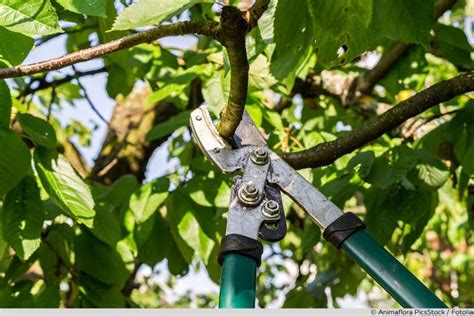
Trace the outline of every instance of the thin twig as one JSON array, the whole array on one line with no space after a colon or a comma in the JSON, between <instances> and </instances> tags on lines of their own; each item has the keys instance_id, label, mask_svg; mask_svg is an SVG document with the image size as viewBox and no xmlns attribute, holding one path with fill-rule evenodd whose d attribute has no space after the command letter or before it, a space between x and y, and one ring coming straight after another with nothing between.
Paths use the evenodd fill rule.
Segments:
<instances>
[{"instance_id":1,"label":"thin twig","mask_svg":"<svg viewBox=\"0 0 474 316\"><path fill-rule=\"evenodd\" d=\"M102 115L95 106L88 94L86 89L85 88L81 83L79 78L76 78L76 81L80 89L83 91L84 97L92 110L100 119L102 121L107 125L109 125L109 123ZM75 72L77 71L73 64L73 66L72 67Z\"/></svg>"},{"instance_id":2,"label":"thin twig","mask_svg":"<svg viewBox=\"0 0 474 316\"><path fill-rule=\"evenodd\" d=\"M38 91L43 90L49 88L53 86L57 87L61 85L69 82L73 80L81 77L90 76L105 72L108 70L104 67L98 69L90 70L82 72L78 71L66 76L62 78L51 81L47 81L44 77L33 79L25 88L25 89L20 92L18 97L19 99L28 95L36 93ZM31 87L36 83L39 84L34 88Z\"/></svg>"},{"instance_id":3,"label":"thin twig","mask_svg":"<svg viewBox=\"0 0 474 316\"><path fill-rule=\"evenodd\" d=\"M197 34L206 35L212 37L216 37L219 25L217 22L199 21L185 21L167 25L163 25L153 29L146 31L126 36L116 40L90 48L82 50L56 58L41 62L30 64L21 65L9 68L0 69L0 78L10 78L34 74L60 69L73 64L90 60L119 50L126 49L144 43L151 42L159 38L170 36L174 36L188 34Z\"/></svg>"},{"instance_id":4,"label":"thin twig","mask_svg":"<svg viewBox=\"0 0 474 316\"><path fill-rule=\"evenodd\" d=\"M56 86L53 85L52 87L51 94L51 98L50 102L48 106L46 119L48 120L46 121L50 121L50 116L51 118L53 104L56 97Z\"/></svg>"}]
</instances>

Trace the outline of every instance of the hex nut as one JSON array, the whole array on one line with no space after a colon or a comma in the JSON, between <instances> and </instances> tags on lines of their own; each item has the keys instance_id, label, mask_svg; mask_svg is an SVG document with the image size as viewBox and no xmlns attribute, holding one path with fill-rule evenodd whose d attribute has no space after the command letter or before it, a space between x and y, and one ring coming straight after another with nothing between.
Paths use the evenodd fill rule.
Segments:
<instances>
[{"instance_id":1,"label":"hex nut","mask_svg":"<svg viewBox=\"0 0 474 316\"><path fill-rule=\"evenodd\" d=\"M253 183L249 182L241 187L238 191L238 197L240 201L244 204L249 205L257 205L260 200L260 193L258 188Z\"/></svg>"},{"instance_id":2,"label":"hex nut","mask_svg":"<svg viewBox=\"0 0 474 316\"><path fill-rule=\"evenodd\" d=\"M256 164L263 165L267 163L269 159L269 156L267 151L263 148L259 148L252 152L251 157L252 161Z\"/></svg>"},{"instance_id":3,"label":"hex nut","mask_svg":"<svg viewBox=\"0 0 474 316\"><path fill-rule=\"evenodd\" d=\"M280 211L279 213L280 208L278 203L277 202L272 200L269 200L264 203L264 205L262 209L262 214L268 219L272 219L270 220L275 221L279 220L280 216Z\"/></svg>"}]
</instances>

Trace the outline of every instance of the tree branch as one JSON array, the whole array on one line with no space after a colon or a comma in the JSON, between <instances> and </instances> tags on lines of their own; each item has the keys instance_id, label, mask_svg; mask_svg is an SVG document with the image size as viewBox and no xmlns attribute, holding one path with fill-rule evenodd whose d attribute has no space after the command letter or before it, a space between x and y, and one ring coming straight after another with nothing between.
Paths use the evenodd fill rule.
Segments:
<instances>
[{"instance_id":1,"label":"tree branch","mask_svg":"<svg viewBox=\"0 0 474 316\"><path fill-rule=\"evenodd\" d=\"M284 153L280 156L296 169L309 168L314 168L330 164L340 157L349 153L375 139L406 121L406 120L419 114L431 107L443 102L447 101L454 97L474 90L474 71L470 71L449 80L440 82L420 92L414 96L400 103L384 113L374 118L355 130L333 141L323 143L306 150L294 153Z\"/></svg>"},{"instance_id":2,"label":"tree branch","mask_svg":"<svg viewBox=\"0 0 474 316\"><path fill-rule=\"evenodd\" d=\"M150 30L134 34L90 48L82 50L60 57L41 62L31 64L21 65L9 68L0 69L0 79L5 78L9 78L23 76L55 70L74 64L90 60L120 50L129 48L144 43L148 43L160 38L170 36L174 36L188 34L197 34L204 35L216 38L219 25L217 22L200 21L186 21L173 24L160 26Z\"/></svg>"},{"instance_id":3,"label":"tree branch","mask_svg":"<svg viewBox=\"0 0 474 316\"><path fill-rule=\"evenodd\" d=\"M18 66L10 68L0 69L0 78L8 78L34 74L59 69L77 63L87 61L123 49L129 48L142 43L147 43L163 37L190 34L194 33L211 37L218 40L226 49L229 57L231 72L231 84L228 101L220 115L220 119L217 128L220 134L226 138L230 138L234 133L242 117L248 90L248 76L249 66L246 53L245 40L246 33L256 26L259 18L268 6L270 0L259 0L246 12L242 12L237 8L230 6L225 6L222 11L220 23L207 21L190 21L160 26L151 30L130 35L95 47L82 50L57 58L42 62Z\"/></svg>"},{"instance_id":4,"label":"tree branch","mask_svg":"<svg viewBox=\"0 0 474 316\"><path fill-rule=\"evenodd\" d=\"M65 77L51 81L47 81L44 77L32 80L25 89L20 92L19 98L35 93L35 92L49 88L53 86L58 87L58 86L69 82L76 79L86 76L90 76L105 72L108 70L104 67L103 68L95 69L82 72L78 71L73 74L65 76ZM34 83L40 83L35 88L31 88Z\"/></svg>"},{"instance_id":5,"label":"tree branch","mask_svg":"<svg viewBox=\"0 0 474 316\"><path fill-rule=\"evenodd\" d=\"M244 16L248 24L249 28L253 28L257 26L258 25L258 21L263 14L267 9L270 3L270 0L256 0L252 7L247 11L245 12L245 16Z\"/></svg>"},{"instance_id":6,"label":"tree branch","mask_svg":"<svg viewBox=\"0 0 474 316\"><path fill-rule=\"evenodd\" d=\"M228 54L230 66L231 79L229 96L227 104L221 112L219 121L216 127L221 136L228 138L232 137L237 127L241 120L244 109L247 96L248 86L248 79L249 65L246 52L245 35L248 29L248 24L242 16L242 12L238 9L234 7L227 6L223 8L221 16L221 28L219 36L219 40L226 49Z\"/></svg>"}]
</instances>

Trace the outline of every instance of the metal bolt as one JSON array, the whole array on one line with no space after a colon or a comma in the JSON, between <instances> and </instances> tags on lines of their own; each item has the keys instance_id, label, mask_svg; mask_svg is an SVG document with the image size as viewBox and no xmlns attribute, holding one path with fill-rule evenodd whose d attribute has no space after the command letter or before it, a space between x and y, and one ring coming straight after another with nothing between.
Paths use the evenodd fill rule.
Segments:
<instances>
[{"instance_id":1,"label":"metal bolt","mask_svg":"<svg viewBox=\"0 0 474 316\"><path fill-rule=\"evenodd\" d=\"M219 153L220 151L220 149L216 147L216 149L215 147L213 151L215 152L213 153Z\"/></svg>"},{"instance_id":2,"label":"metal bolt","mask_svg":"<svg viewBox=\"0 0 474 316\"><path fill-rule=\"evenodd\" d=\"M261 148L257 148L252 154L251 157L252 161L256 164L263 165L267 163L269 158L268 153L265 149Z\"/></svg>"},{"instance_id":3,"label":"metal bolt","mask_svg":"<svg viewBox=\"0 0 474 316\"><path fill-rule=\"evenodd\" d=\"M240 201L244 204L249 205L257 205L260 199L260 193L258 188L252 183L247 183L240 188L238 192L238 196Z\"/></svg>"},{"instance_id":4,"label":"metal bolt","mask_svg":"<svg viewBox=\"0 0 474 316\"><path fill-rule=\"evenodd\" d=\"M203 118L199 115L198 115L194 118L198 121L201 121L202 119Z\"/></svg>"},{"instance_id":5,"label":"metal bolt","mask_svg":"<svg viewBox=\"0 0 474 316\"><path fill-rule=\"evenodd\" d=\"M279 205L278 203L272 200L267 200L269 201L266 201L262 209L262 213L266 218L277 221L280 218Z\"/></svg>"}]
</instances>

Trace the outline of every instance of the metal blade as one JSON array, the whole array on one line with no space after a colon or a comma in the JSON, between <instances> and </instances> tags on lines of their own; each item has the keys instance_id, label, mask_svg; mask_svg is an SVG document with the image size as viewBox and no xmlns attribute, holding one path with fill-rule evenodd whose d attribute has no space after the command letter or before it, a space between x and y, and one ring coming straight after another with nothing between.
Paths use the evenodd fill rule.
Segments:
<instances>
[{"instance_id":1,"label":"metal blade","mask_svg":"<svg viewBox=\"0 0 474 316\"><path fill-rule=\"evenodd\" d=\"M266 147L267 145L266 141L253 121L249 115L247 111L244 111L241 122L240 122L234 136L234 140L237 146L237 147L241 147L249 145L253 145L257 146Z\"/></svg>"}]
</instances>

